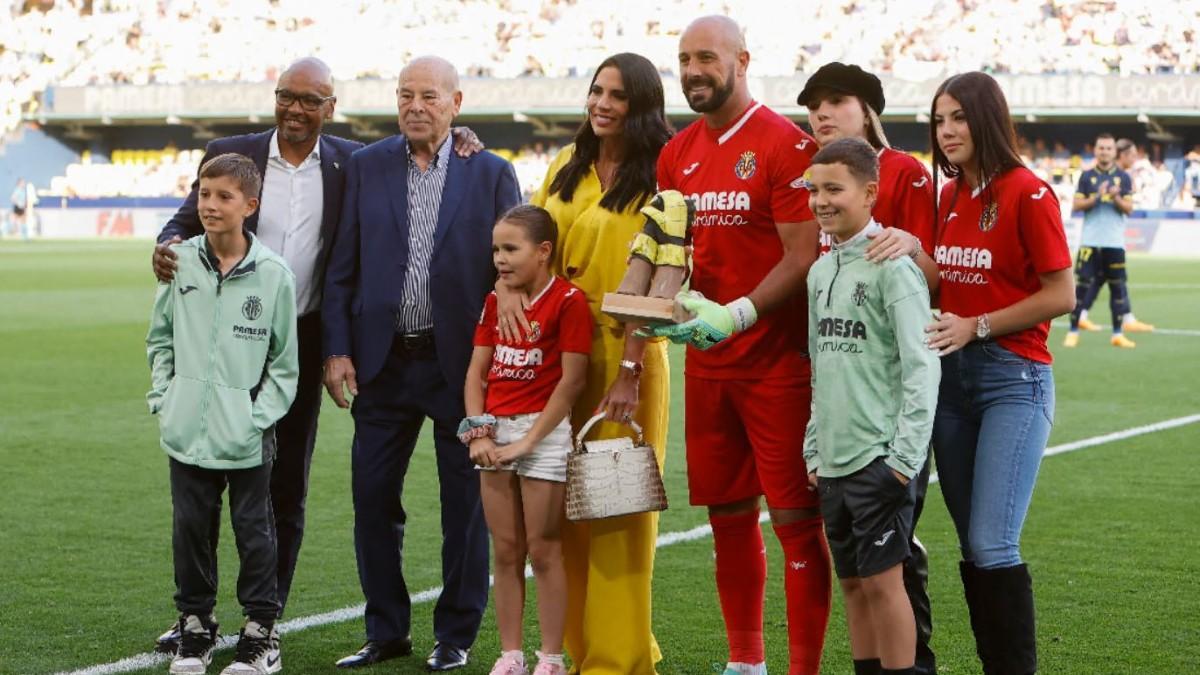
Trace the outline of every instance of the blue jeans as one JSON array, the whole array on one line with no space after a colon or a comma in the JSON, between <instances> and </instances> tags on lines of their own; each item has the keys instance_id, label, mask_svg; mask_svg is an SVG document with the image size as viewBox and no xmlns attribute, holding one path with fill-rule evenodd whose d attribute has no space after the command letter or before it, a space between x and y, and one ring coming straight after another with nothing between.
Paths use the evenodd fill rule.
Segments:
<instances>
[{"instance_id":1,"label":"blue jeans","mask_svg":"<svg viewBox=\"0 0 1200 675\"><path fill-rule=\"evenodd\" d=\"M1054 384L1051 366L1023 358L992 341L972 342L963 349L942 358L942 377L932 439L943 496L956 528L964 560L983 570L1021 565L1019 540L1054 417Z\"/></svg>"}]
</instances>

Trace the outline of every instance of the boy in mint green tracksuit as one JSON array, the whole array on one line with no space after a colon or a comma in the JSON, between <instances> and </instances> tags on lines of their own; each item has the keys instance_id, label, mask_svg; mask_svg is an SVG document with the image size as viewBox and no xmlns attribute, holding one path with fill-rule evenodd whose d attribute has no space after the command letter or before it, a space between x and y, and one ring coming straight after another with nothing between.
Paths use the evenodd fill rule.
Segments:
<instances>
[{"instance_id":1,"label":"boy in mint green tracksuit","mask_svg":"<svg viewBox=\"0 0 1200 675\"><path fill-rule=\"evenodd\" d=\"M276 587L276 548L269 496L275 422L285 414L295 397L298 375L294 277L284 261L242 228L243 220L257 208L262 179L251 159L228 153L214 158L201 167L198 209L206 233L175 245L179 269L170 284L159 283L146 342L153 386L147 396L150 411L159 417L162 449L168 454L174 517L173 536L174 571L181 640L169 672L182 675L205 673L216 640L217 624L212 615L216 599L214 515L219 515L224 488L228 484L231 515L241 565L236 590L247 619L240 633L236 659L222 674L274 673L280 669L279 642L274 623L279 611Z\"/></svg>"},{"instance_id":2,"label":"boy in mint green tracksuit","mask_svg":"<svg viewBox=\"0 0 1200 675\"><path fill-rule=\"evenodd\" d=\"M864 259L869 234L883 230L870 216L878 188L878 159L874 150L860 139L843 139L824 146L815 156L808 177L811 207L822 230L835 238L833 249L812 266L808 274L809 344L813 377L812 414L805 433L804 454L812 485L817 488L835 570L844 593L855 673L913 673L915 654L915 626L913 612L903 585L902 562L908 557L915 494L912 481L925 462L937 398L941 364L925 343L924 329L930 320L930 298L924 275L909 257L875 263Z\"/></svg>"}]
</instances>

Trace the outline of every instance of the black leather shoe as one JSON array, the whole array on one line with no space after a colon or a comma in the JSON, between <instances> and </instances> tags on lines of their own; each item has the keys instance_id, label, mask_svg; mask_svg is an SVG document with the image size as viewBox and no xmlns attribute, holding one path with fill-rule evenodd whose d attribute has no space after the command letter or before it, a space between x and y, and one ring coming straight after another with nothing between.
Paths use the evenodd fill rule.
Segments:
<instances>
[{"instance_id":1,"label":"black leather shoe","mask_svg":"<svg viewBox=\"0 0 1200 675\"><path fill-rule=\"evenodd\" d=\"M430 671L448 671L466 666L468 662L468 650L440 643L435 643L434 649L426 661L426 668Z\"/></svg>"},{"instance_id":2,"label":"black leather shoe","mask_svg":"<svg viewBox=\"0 0 1200 675\"><path fill-rule=\"evenodd\" d=\"M378 641L368 640L359 651L336 662L337 668L355 668L369 666L379 662L402 656L412 655L412 643L410 637L386 641Z\"/></svg>"}]
</instances>

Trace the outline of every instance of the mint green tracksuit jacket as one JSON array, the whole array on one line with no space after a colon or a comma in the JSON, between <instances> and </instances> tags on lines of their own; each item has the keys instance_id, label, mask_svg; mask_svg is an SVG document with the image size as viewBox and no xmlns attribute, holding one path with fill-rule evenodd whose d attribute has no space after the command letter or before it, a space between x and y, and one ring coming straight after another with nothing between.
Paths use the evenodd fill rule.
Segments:
<instances>
[{"instance_id":1,"label":"mint green tracksuit jacket","mask_svg":"<svg viewBox=\"0 0 1200 675\"><path fill-rule=\"evenodd\" d=\"M920 269L908 257L876 264L863 258L868 243L867 232L882 230L872 219L867 228L814 263L808 274L809 340L813 384L812 413L805 433L804 456L808 469L823 477L849 476L883 455L888 466L911 479L921 470L926 458L937 400L940 372L939 357L924 344L926 326L931 322L929 290Z\"/></svg>"},{"instance_id":2,"label":"mint green tracksuit jacket","mask_svg":"<svg viewBox=\"0 0 1200 675\"><path fill-rule=\"evenodd\" d=\"M247 232L250 247L244 259L223 277L203 233L174 246L179 265L172 283L159 283L146 340L152 387L146 397L150 411L159 417L162 449L175 460L204 468L224 470L252 468L274 459L273 425L287 412L296 394L298 375L295 286L293 274L284 261Z\"/></svg>"}]
</instances>

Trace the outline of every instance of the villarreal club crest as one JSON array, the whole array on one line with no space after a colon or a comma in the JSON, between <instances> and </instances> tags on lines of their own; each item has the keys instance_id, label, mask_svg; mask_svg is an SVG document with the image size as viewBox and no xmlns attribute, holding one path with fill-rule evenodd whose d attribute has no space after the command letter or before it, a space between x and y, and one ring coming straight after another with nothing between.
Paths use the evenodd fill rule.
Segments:
<instances>
[{"instance_id":1,"label":"villarreal club crest","mask_svg":"<svg viewBox=\"0 0 1200 675\"><path fill-rule=\"evenodd\" d=\"M980 217L979 223L979 227L982 232L989 232L994 228L997 222L998 209L996 201L991 201L984 209Z\"/></svg>"},{"instance_id":2,"label":"villarreal club crest","mask_svg":"<svg viewBox=\"0 0 1200 675\"><path fill-rule=\"evenodd\" d=\"M734 167L734 173L739 179L746 180L750 179L756 172L757 167L756 154L752 151L746 151L740 155Z\"/></svg>"},{"instance_id":3,"label":"villarreal club crest","mask_svg":"<svg viewBox=\"0 0 1200 675\"><path fill-rule=\"evenodd\" d=\"M539 322L535 320L530 322L530 330L527 338L527 342L532 343L536 342L542 337L542 330Z\"/></svg>"},{"instance_id":4,"label":"villarreal club crest","mask_svg":"<svg viewBox=\"0 0 1200 675\"><path fill-rule=\"evenodd\" d=\"M254 321L261 315L263 308L261 300L256 296L250 295L245 301L242 307L242 312L245 318L250 321Z\"/></svg>"}]
</instances>

